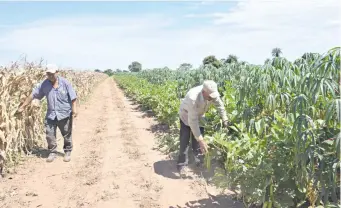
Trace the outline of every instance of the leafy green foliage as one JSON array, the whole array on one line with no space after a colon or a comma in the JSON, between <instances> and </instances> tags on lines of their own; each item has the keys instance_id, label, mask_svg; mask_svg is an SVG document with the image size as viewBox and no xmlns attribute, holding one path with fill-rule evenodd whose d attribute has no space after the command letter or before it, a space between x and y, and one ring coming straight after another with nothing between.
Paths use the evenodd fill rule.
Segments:
<instances>
[{"instance_id":1,"label":"leafy green foliage","mask_svg":"<svg viewBox=\"0 0 341 208\"><path fill-rule=\"evenodd\" d=\"M183 63L179 66L178 70L187 71L191 69L192 69L193 66L191 64L187 63Z\"/></svg>"},{"instance_id":2,"label":"leafy green foliage","mask_svg":"<svg viewBox=\"0 0 341 208\"><path fill-rule=\"evenodd\" d=\"M103 73L107 74L108 76L112 76L114 73L115 72L111 69L106 69Z\"/></svg>"},{"instance_id":3,"label":"leafy green foliage","mask_svg":"<svg viewBox=\"0 0 341 208\"><path fill-rule=\"evenodd\" d=\"M227 59L226 58L225 63L230 63L228 64L233 63L237 63L238 61L238 57L236 55L230 54L232 55L229 55Z\"/></svg>"},{"instance_id":4,"label":"leafy green foliage","mask_svg":"<svg viewBox=\"0 0 341 208\"><path fill-rule=\"evenodd\" d=\"M272 56L275 57L280 57L281 53L282 55L282 50L279 48L274 48L272 51Z\"/></svg>"},{"instance_id":5,"label":"leafy green foliage","mask_svg":"<svg viewBox=\"0 0 341 208\"><path fill-rule=\"evenodd\" d=\"M293 63L279 56L280 50L273 50L274 57L262 66L256 66L245 63L227 63L218 68L211 65L205 65L195 70L186 71L165 69L143 71L134 75L116 75L115 79L128 95L133 96L136 100L155 112L160 120L174 128L178 128L178 111L180 100L190 88L199 85L206 79L215 80L218 84L229 118L235 124L228 132L220 127L222 123L216 111L212 106L207 114L206 139L209 143L211 148L206 160L209 165L211 157L217 158L224 163L223 171L219 171L215 178L219 178L217 185L229 188L234 187L238 189L245 205L255 204L261 204L265 207L298 207L305 202L313 207L319 206L332 207L340 203L340 120L341 116L340 85L340 48L333 48L323 55L307 53ZM175 144L178 138L173 138ZM167 142L172 140L167 137Z\"/></svg>"},{"instance_id":6,"label":"leafy green foliage","mask_svg":"<svg viewBox=\"0 0 341 208\"><path fill-rule=\"evenodd\" d=\"M142 66L141 63L140 63L136 61L132 62L128 67L129 71L134 72L138 72L142 70Z\"/></svg>"},{"instance_id":7,"label":"leafy green foliage","mask_svg":"<svg viewBox=\"0 0 341 208\"><path fill-rule=\"evenodd\" d=\"M215 56L211 55L209 57L208 55L205 59L204 57L203 64L204 65L211 65L217 68L220 67L221 67L221 63Z\"/></svg>"}]
</instances>

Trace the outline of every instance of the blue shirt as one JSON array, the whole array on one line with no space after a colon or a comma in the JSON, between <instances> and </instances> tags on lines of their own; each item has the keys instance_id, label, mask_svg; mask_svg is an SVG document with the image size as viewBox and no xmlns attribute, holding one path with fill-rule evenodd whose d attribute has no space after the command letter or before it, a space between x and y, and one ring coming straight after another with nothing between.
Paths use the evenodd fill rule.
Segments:
<instances>
[{"instance_id":1,"label":"blue shirt","mask_svg":"<svg viewBox=\"0 0 341 208\"><path fill-rule=\"evenodd\" d=\"M72 111L72 103L71 101L77 98L76 94L70 83L64 78L58 76L58 88L54 89L52 83L47 79L41 83L34 89L33 94L33 99L37 99L41 100L45 95L47 100L47 107L46 118L53 120L56 118L60 120L70 116Z\"/></svg>"}]
</instances>

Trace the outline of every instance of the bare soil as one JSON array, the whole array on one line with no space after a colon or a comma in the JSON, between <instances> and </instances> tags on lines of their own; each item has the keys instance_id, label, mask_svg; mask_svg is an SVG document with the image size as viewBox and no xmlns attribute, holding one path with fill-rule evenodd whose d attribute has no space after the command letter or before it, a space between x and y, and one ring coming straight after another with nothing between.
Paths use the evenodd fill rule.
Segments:
<instances>
[{"instance_id":1,"label":"bare soil","mask_svg":"<svg viewBox=\"0 0 341 208\"><path fill-rule=\"evenodd\" d=\"M128 99L124 95L112 78L108 78L95 89L89 101L80 107L73 132L73 145L72 160L68 163L63 162L63 138L58 133L58 149L61 153L54 162L50 163L45 162L48 153L45 147L29 156L16 168L14 173L7 175L0 182L0 208L7 208L32 207L53 208L95 207L144 208L201 207L242 207L241 203L233 201L228 194L221 195L215 187L207 186L205 180L196 174L192 173L189 179L180 179L176 171L175 161L168 156L154 150L156 140L152 128L158 124L152 117L147 117Z\"/></svg>"}]
</instances>

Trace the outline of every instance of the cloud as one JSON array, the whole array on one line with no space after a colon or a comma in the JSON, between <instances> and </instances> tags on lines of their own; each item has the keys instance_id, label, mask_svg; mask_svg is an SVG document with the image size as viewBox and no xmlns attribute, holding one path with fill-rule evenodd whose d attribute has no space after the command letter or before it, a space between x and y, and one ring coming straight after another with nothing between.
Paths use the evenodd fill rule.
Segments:
<instances>
[{"instance_id":1,"label":"cloud","mask_svg":"<svg viewBox=\"0 0 341 208\"><path fill-rule=\"evenodd\" d=\"M227 12L203 13L190 13L184 16L187 18L211 19L211 22L219 32L219 36L216 40L220 42L224 47L228 48L229 52L235 54L241 58L252 63L262 63L265 58L270 55L271 48L280 47L288 59L293 60L306 52L317 52L322 53L334 46L341 46L340 37L341 33L340 28L341 24L339 12L341 8L339 2L335 0L319 1L310 1L306 0L298 1L291 0L263 1L249 0L251 1L241 1L234 7ZM223 49L214 48L218 56L223 55Z\"/></svg>"},{"instance_id":2,"label":"cloud","mask_svg":"<svg viewBox=\"0 0 341 208\"><path fill-rule=\"evenodd\" d=\"M93 68L97 67L102 68L127 68L130 62L137 60L142 63L146 62L147 66L158 62L153 62L158 57L147 55L149 51L159 50L161 46L171 47L169 43L165 43L157 37L164 35L163 28L167 27L170 23L167 18L163 18L153 15L143 18L123 17L81 17L53 19L38 21L25 25L19 27L3 36L0 36L0 42L3 51L5 50L18 51L18 54L25 53L30 57L35 59L42 56L50 61L59 63L63 65L72 65L76 67L80 67Z\"/></svg>"},{"instance_id":3,"label":"cloud","mask_svg":"<svg viewBox=\"0 0 341 208\"><path fill-rule=\"evenodd\" d=\"M191 10L196 10L202 7L209 6L214 4L218 1L213 0L199 1L192 0L194 1L192 2L193 1L188 1L188 4L189 2L191 6L188 8Z\"/></svg>"},{"instance_id":4,"label":"cloud","mask_svg":"<svg viewBox=\"0 0 341 208\"><path fill-rule=\"evenodd\" d=\"M0 30L0 64L6 64L24 53L28 55L28 59L38 59L43 56L47 61L78 68L95 69L117 68L126 69L133 60L142 63L143 68L168 67L175 68L185 61L197 66L200 64L205 56L214 55L218 58L225 58L230 54L236 54L240 59L256 64L263 63L265 59L271 56L271 49L275 47L282 48L284 56L292 60L307 52L317 52L322 53L335 46L340 46L339 36L341 38L339 12L341 8L338 1L334 0L320 1L309 1L280 0L276 1L241 1L232 8L223 13L191 13L184 17L170 16L154 14L140 16L136 15L122 16L67 16L59 18L47 19L10 27L4 32ZM186 21L186 27L181 25Z\"/></svg>"}]
</instances>

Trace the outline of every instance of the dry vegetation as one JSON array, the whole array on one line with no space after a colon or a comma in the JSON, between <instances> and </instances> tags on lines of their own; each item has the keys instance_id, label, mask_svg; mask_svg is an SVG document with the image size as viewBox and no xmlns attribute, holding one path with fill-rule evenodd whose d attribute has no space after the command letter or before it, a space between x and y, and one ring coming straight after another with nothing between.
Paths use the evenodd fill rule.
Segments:
<instances>
[{"instance_id":1,"label":"dry vegetation","mask_svg":"<svg viewBox=\"0 0 341 208\"><path fill-rule=\"evenodd\" d=\"M25 153L29 152L34 147L45 141L43 121L46 111L45 98L40 102L35 100L26 108L21 117L17 117L14 115L19 106L33 90L35 86L45 79L45 73L41 68L41 64L28 63L27 62L20 64L16 63L9 67L0 67L0 114L0 175L5 162L7 164L12 164L16 162L18 157ZM63 70L58 73L69 80L75 89L80 102L84 101L94 88L94 86L107 77L106 74L89 71L81 71Z\"/></svg>"}]
</instances>

